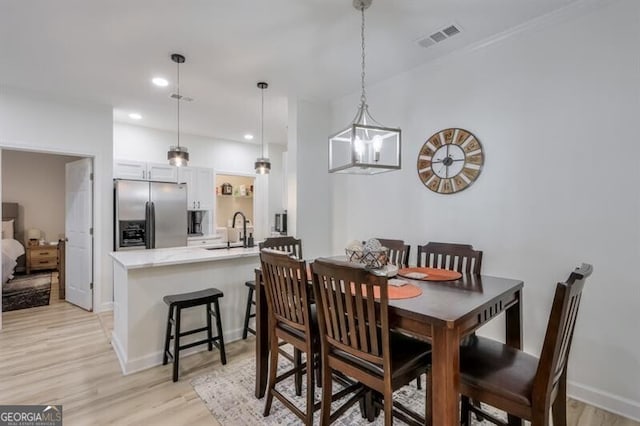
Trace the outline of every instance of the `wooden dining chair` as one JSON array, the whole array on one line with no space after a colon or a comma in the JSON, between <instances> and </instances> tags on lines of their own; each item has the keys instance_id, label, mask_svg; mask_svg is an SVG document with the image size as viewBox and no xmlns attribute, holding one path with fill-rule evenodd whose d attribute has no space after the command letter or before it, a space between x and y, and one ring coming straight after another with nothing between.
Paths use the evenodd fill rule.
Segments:
<instances>
[{"instance_id":1,"label":"wooden dining chair","mask_svg":"<svg viewBox=\"0 0 640 426\"><path fill-rule=\"evenodd\" d=\"M434 242L429 243L417 246L417 267L428 267L452 270L466 274L472 274L479 275L481 271L483 251L474 250L472 245Z\"/></svg>"},{"instance_id":2,"label":"wooden dining chair","mask_svg":"<svg viewBox=\"0 0 640 426\"><path fill-rule=\"evenodd\" d=\"M387 239L377 238L378 241L385 247L389 249L389 263L396 265L400 268L408 267L410 251L410 245L405 244L403 240Z\"/></svg>"},{"instance_id":3,"label":"wooden dining chair","mask_svg":"<svg viewBox=\"0 0 640 426\"><path fill-rule=\"evenodd\" d=\"M429 344L401 334L391 333L389 327L387 278L371 274L361 265L319 258L312 264L314 292L318 309L318 318L322 347L322 394L321 425L329 425L366 394L375 391L383 395L383 405L385 425L391 425L393 415L411 425L424 424L425 418L398 403L393 401L393 392L425 372L430 362L431 348ZM335 371L358 381L363 387L353 389L354 395L331 415L331 401L332 375Z\"/></svg>"},{"instance_id":4,"label":"wooden dining chair","mask_svg":"<svg viewBox=\"0 0 640 426\"><path fill-rule=\"evenodd\" d=\"M315 383L314 378L314 364L320 349L320 343L317 328L317 321L311 308L306 263L302 260L294 259L289 253L268 249L262 249L260 255L262 271L266 291L269 322L270 359L269 378L264 413L265 417L269 415L274 396L303 421L305 425L311 425L313 420ZM306 372L307 387L306 398L306 411L304 412L297 407L276 388L276 384L301 371ZM306 363L295 363L293 368L278 376L279 340L292 345L297 350L306 353Z\"/></svg>"},{"instance_id":5,"label":"wooden dining chair","mask_svg":"<svg viewBox=\"0 0 640 426\"><path fill-rule=\"evenodd\" d=\"M291 236L286 236L282 237L274 237L268 238L258 244L260 250L265 248L278 250L294 254L298 259L302 259L302 241ZM246 306L242 339L246 339L249 333L256 335L255 330L249 326L251 318L255 318L255 314L252 310L256 303L254 297L256 287L255 280L245 281L245 285L248 289L247 301ZM301 365L301 352L294 348L293 356L281 348L280 353L296 365ZM296 395L301 396L302 376L301 370L295 374L295 389ZM280 342L280 346L286 345L286 342Z\"/></svg>"},{"instance_id":6,"label":"wooden dining chair","mask_svg":"<svg viewBox=\"0 0 640 426\"><path fill-rule=\"evenodd\" d=\"M505 424L469 403L469 397L508 412L510 415L531 421L532 426L545 426L549 424L549 415L552 410L554 426L566 425L566 388L567 364L577 315L585 280L592 274L592 265L584 264L570 275L566 282L557 284L540 358L535 357L517 349L493 340L476 336L472 344L461 348L460 361L460 391L462 395L462 424L470 424L470 413L474 412L482 418L498 424Z\"/></svg>"}]
</instances>

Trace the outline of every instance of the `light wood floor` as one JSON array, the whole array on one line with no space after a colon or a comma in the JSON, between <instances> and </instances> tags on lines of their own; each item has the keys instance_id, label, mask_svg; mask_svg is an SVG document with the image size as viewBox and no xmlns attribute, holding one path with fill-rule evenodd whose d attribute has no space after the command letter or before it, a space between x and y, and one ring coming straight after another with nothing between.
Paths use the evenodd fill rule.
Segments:
<instances>
[{"instance_id":1,"label":"light wood floor","mask_svg":"<svg viewBox=\"0 0 640 426\"><path fill-rule=\"evenodd\" d=\"M0 333L0 404L63 404L64 425L101 425L105 424L132 425L219 425L188 383L191 379L221 366L217 353L202 352L182 359L180 382L171 382L171 365L157 367L129 376L122 376L118 362L109 342L112 319L111 313L97 315L86 312L65 302L42 307L3 313L3 329ZM569 425L595 425L640 426L640 424L575 401L569 401ZM252 355L253 339L227 345L227 357L232 360Z\"/></svg>"}]
</instances>

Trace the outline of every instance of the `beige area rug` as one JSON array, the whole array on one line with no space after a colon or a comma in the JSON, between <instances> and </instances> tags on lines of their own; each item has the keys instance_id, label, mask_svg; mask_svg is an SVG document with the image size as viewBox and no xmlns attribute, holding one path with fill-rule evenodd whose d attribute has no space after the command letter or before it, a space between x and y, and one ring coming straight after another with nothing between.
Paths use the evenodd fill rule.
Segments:
<instances>
[{"instance_id":1,"label":"beige area rug","mask_svg":"<svg viewBox=\"0 0 640 426\"><path fill-rule=\"evenodd\" d=\"M190 382L216 420L225 426L264 425L302 425L301 421L275 398L269 416L263 418L264 398L259 400L254 397L255 375L255 359L251 357L239 360L233 360L209 374L195 378ZM394 399L409 407L420 414L424 413L425 390L418 390L414 380L411 385L406 386L394 393ZM383 425L383 417L379 416L373 424L361 417L359 406L356 404L332 425L342 426L365 425ZM295 396L293 376L278 384L277 388L300 407L305 412L306 379L303 379L302 397ZM280 356L279 371L284 371L292 367L289 361ZM314 424L319 424L320 411L314 413ZM507 419L503 413L491 410L498 418ZM321 389L316 387L316 401L320 401ZM487 422L478 422L474 420L473 425L491 424ZM340 385L334 382L334 392L340 389ZM404 424L399 420L394 418L394 424ZM346 398L335 403L334 407L345 401Z\"/></svg>"}]
</instances>

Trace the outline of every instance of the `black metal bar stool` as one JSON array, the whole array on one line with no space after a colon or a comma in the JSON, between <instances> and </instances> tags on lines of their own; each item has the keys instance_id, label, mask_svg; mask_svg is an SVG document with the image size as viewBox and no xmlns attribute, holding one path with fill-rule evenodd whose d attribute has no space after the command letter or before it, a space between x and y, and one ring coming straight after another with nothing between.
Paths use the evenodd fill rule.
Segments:
<instances>
[{"instance_id":1,"label":"black metal bar stool","mask_svg":"<svg viewBox=\"0 0 640 426\"><path fill-rule=\"evenodd\" d=\"M255 306L254 294L255 290L255 281L248 281L244 283L248 288L248 294L246 310L245 315L243 332L242 339L246 339L249 333L256 335L255 330L249 327L249 322L251 318L255 318L256 315L254 311L252 314L252 306Z\"/></svg>"},{"instance_id":2,"label":"black metal bar stool","mask_svg":"<svg viewBox=\"0 0 640 426\"><path fill-rule=\"evenodd\" d=\"M218 301L223 295L222 291L212 288L203 290L187 293L166 296L162 299L169 307L164 350L163 357L163 366L168 363L169 357L173 362L173 381L177 382L179 373L179 351L206 343L210 352L214 345L220 350L220 358L223 365L226 364L226 357L219 305ZM181 310L202 305L206 305L207 319L207 323L206 327L199 328L181 332L180 326L181 322ZM208 338L180 346L180 338L188 335L206 331ZM211 316L214 316L216 320L217 335L213 337ZM172 354L170 351L170 342L174 338L174 349ZM174 327L174 332L172 335L172 324Z\"/></svg>"}]
</instances>

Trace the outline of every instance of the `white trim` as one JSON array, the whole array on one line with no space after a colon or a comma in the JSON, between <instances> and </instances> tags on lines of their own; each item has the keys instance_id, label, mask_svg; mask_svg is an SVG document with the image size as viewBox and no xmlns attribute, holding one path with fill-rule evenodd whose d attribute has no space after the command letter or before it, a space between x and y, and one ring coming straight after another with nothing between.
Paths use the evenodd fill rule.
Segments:
<instances>
[{"instance_id":1,"label":"white trim","mask_svg":"<svg viewBox=\"0 0 640 426\"><path fill-rule=\"evenodd\" d=\"M98 311L96 312L106 312L113 311L113 301L109 301L111 302L105 302L101 304Z\"/></svg>"},{"instance_id":2,"label":"white trim","mask_svg":"<svg viewBox=\"0 0 640 426\"><path fill-rule=\"evenodd\" d=\"M634 401L579 383L569 381L567 385L567 394L572 398L613 413L636 421L640 421L640 402Z\"/></svg>"},{"instance_id":3,"label":"white trim","mask_svg":"<svg viewBox=\"0 0 640 426\"><path fill-rule=\"evenodd\" d=\"M158 351L144 356L133 359L129 361L124 359L124 352L120 343L117 338L116 334L112 332L112 337L111 342L118 359L123 375L130 375L157 366L162 365L163 355L162 351ZM243 328L241 328L225 333L225 345L235 341L241 340ZM189 355L207 350L206 345L202 345L180 352L180 357L182 358ZM227 356L230 354L227 349Z\"/></svg>"}]
</instances>

